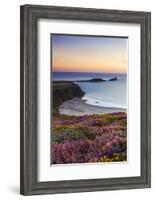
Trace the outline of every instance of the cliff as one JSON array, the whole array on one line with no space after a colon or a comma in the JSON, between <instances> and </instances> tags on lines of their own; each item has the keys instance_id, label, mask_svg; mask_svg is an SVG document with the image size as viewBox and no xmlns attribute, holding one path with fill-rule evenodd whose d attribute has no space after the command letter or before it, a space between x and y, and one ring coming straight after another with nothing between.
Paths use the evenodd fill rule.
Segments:
<instances>
[{"instance_id":1,"label":"cliff","mask_svg":"<svg viewBox=\"0 0 155 200\"><path fill-rule=\"evenodd\" d=\"M53 114L58 114L59 112L59 106L65 101L71 99L75 97L79 97L79 98L83 96L84 94L84 93L79 86L71 81L54 81L53 84L53 89L52 93L53 93L52 97L53 109Z\"/></svg>"}]
</instances>

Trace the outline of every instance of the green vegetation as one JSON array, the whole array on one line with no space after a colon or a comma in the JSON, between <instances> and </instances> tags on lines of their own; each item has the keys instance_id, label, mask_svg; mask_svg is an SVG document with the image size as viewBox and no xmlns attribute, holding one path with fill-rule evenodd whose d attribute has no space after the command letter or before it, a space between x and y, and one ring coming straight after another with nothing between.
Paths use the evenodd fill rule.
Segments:
<instances>
[{"instance_id":1,"label":"green vegetation","mask_svg":"<svg viewBox=\"0 0 155 200\"><path fill-rule=\"evenodd\" d=\"M53 122L52 137L52 163L55 164L76 163L97 162L118 162L127 160L127 117L125 112L117 112L119 113L103 114L96 115L74 116L60 115L54 118Z\"/></svg>"},{"instance_id":2,"label":"green vegetation","mask_svg":"<svg viewBox=\"0 0 155 200\"><path fill-rule=\"evenodd\" d=\"M81 97L85 94L84 93L77 84L76 84L71 81L54 81L52 87L53 85L53 97L52 102L53 106L52 110L53 108L53 114L55 115L59 114L59 106L65 101L71 99L75 97Z\"/></svg>"}]
</instances>

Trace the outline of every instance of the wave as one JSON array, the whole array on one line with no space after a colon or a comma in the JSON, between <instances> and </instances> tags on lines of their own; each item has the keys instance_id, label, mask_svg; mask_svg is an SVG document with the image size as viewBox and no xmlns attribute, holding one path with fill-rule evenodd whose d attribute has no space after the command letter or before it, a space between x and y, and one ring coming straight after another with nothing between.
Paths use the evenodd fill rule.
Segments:
<instances>
[{"instance_id":1,"label":"wave","mask_svg":"<svg viewBox=\"0 0 155 200\"><path fill-rule=\"evenodd\" d=\"M127 109L127 106L125 105L120 104L110 101L103 101L102 99L102 101L98 99L92 98L85 95L82 99L83 100L88 104L91 105L102 107L118 108Z\"/></svg>"},{"instance_id":2,"label":"wave","mask_svg":"<svg viewBox=\"0 0 155 200\"><path fill-rule=\"evenodd\" d=\"M79 85L81 89L85 92L85 94L82 99L88 104L103 107L122 108L126 109L127 107L127 95L126 91L127 89L126 85L126 81L118 80L119 81L93 83L88 83L82 82L80 83L74 82Z\"/></svg>"}]
</instances>

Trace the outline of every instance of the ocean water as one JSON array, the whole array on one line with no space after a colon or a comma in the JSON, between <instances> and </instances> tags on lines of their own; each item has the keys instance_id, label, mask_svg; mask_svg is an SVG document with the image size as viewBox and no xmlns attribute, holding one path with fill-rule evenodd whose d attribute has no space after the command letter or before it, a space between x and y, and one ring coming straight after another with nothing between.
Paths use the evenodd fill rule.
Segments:
<instances>
[{"instance_id":1,"label":"ocean water","mask_svg":"<svg viewBox=\"0 0 155 200\"><path fill-rule=\"evenodd\" d=\"M125 108L127 108L127 75L125 74L116 74L94 73L64 72L53 72L52 77L53 75L53 80L69 80L73 81L80 86L80 87L85 93L85 94L82 99L88 104L93 105L104 107ZM92 82L78 82L78 80L88 80L92 78L102 78L106 80L108 80L111 78L116 77L114 76L118 77L116 81L96 82L90 83Z\"/></svg>"}]
</instances>

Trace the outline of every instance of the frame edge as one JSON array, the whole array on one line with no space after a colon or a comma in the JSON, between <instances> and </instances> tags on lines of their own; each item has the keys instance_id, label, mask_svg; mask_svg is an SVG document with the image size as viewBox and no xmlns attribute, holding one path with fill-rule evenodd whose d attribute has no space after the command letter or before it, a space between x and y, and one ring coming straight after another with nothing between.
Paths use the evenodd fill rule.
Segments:
<instances>
[{"instance_id":1,"label":"frame edge","mask_svg":"<svg viewBox=\"0 0 155 200\"><path fill-rule=\"evenodd\" d=\"M151 60L150 56L151 52L151 16L150 12L144 12L138 11L140 15L144 14L143 15L145 22L144 21L146 28L145 32L146 40L146 62L147 70L146 68L147 99L146 103L147 111L146 116L147 114L147 131L146 136L148 143L146 146L146 168L144 174L144 180L140 182L127 185L122 185L118 183L118 185L114 185L102 186L98 186L84 187L82 188L77 186L77 188L65 187L58 187L60 188L50 186L50 181L48 185L43 181L40 186L37 182L32 183L32 177L28 176L33 172L29 173L30 168L29 167L30 163L32 167L32 157L30 157L30 153L28 147L29 138L27 138L26 125L27 125L25 117L26 112L25 107L25 98L26 100L25 86L27 78L26 67L28 56L26 52L28 47L28 32L27 28L28 18L28 14L34 14L37 8L43 8L45 13L46 8L50 9L51 8L57 8L65 9L69 8L74 10L75 9L80 9L80 8L70 7L47 6L33 5L24 5L20 7L20 194L24 195L45 194L63 193L76 192L100 191L109 190L147 188L151 188L151 155L148 154L151 153L151 130L150 126L151 120L151 89L150 91L151 85ZM91 11L96 10L91 8L81 8L83 10ZM131 14L137 11L125 11ZM115 11L113 10L105 10L106 12L111 11Z\"/></svg>"}]
</instances>

